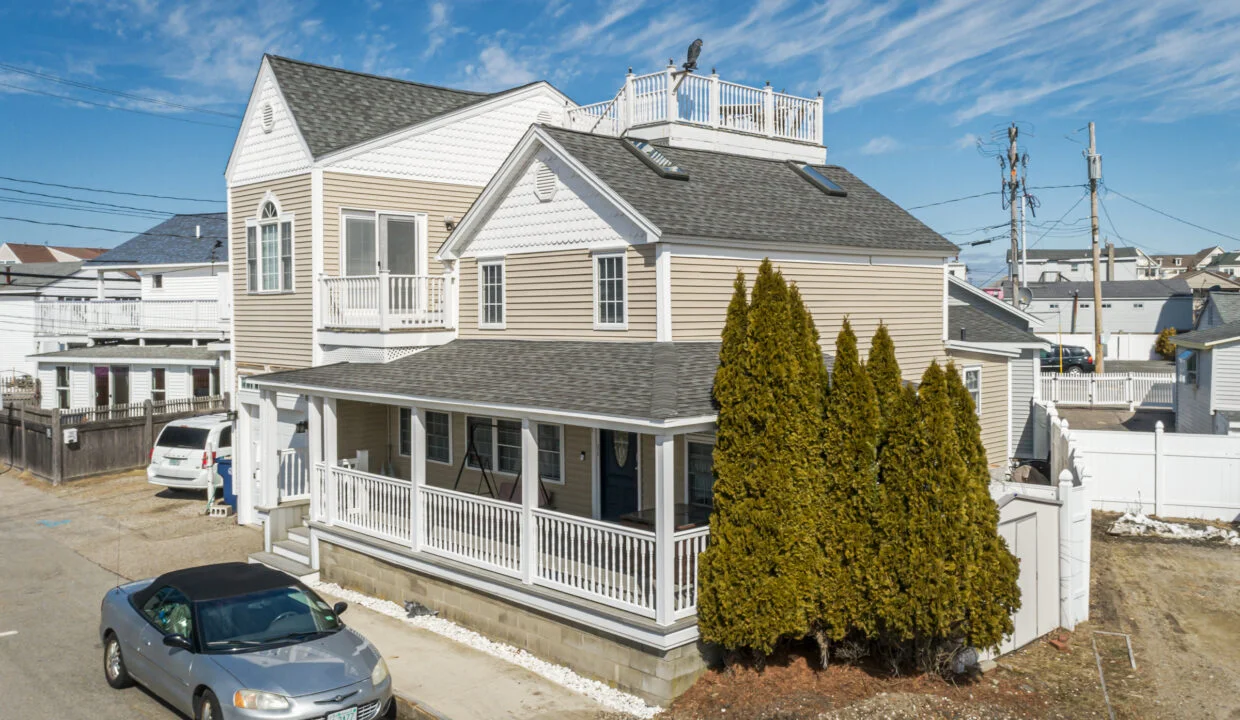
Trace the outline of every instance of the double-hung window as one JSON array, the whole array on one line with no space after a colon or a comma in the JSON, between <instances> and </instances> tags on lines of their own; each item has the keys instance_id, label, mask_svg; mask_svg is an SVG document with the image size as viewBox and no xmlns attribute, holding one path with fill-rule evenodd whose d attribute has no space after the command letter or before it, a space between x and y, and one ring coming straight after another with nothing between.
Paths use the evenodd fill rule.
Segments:
<instances>
[{"instance_id":1,"label":"double-hung window","mask_svg":"<svg viewBox=\"0 0 1240 720\"><path fill-rule=\"evenodd\" d=\"M1185 349L1180 351L1179 358L1181 362L1183 370L1182 377L1182 383L1190 385L1198 386L1199 378L1199 355L1198 351L1191 349Z\"/></svg>"},{"instance_id":2,"label":"double-hung window","mask_svg":"<svg viewBox=\"0 0 1240 720\"><path fill-rule=\"evenodd\" d=\"M505 325L505 266L503 260L479 261L479 327L485 329L503 329Z\"/></svg>"},{"instance_id":3,"label":"double-hung window","mask_svg":"<svg viewBox=\"0 0 1240 720\"><path fill-rule=\"evenodd\" d=\"M398 452L400 456L407 457L411 455L412 435L412 409L403 407L399 409L399 418L398 431L399 435L398 444Z\"/></svg>"},{"instance_id":4,"label":"double-hung window","mask_svg":"<svg viewBox=\"0 0 1240 720\"><path fill-rule=\"evenodd\" d=\"M482 467L515 476L522 471L522 423L518 420L481 417L467 417L467 426L470 436L470 449L466 464L469 468L476 469ZM563 483L563 437L561 425L537 424L535 431L539 450L538 457L540 479L554 483ZM428 459L431 459L430 447L431 421L428 412ZM445 413L444 417L445 437L447 417Z\"/></svg>"},{"instance_id":5,"label":"double-hung window","mask_svg":"<svg viewBox=\"0 0 1240 720\"><path fill-rule=\"evenodd\" d=\"M427 411L425 415L426 431L426 450L427 460L451 465L451 422L449 413Z\"/></svg>"},{"instance_id":6,"label":"double-hung window","mask_svg":"<svg viewBox=\"0 0 1240 720\"><path fill-rule=\"evenodd\" d=\"M150 378L151 384L151 398L152 402L162 402L166 400L166 368L157 367L151 369L151 374Z\"/></svg>"},{"instance_id":7,"label":"double-hung window","mask_svg":"<svg viewBox=\"0 0 1240 720\"><path fill-rule=\"evenodd\" d=\"M521 471L522 429L520 420L496 420L497 470L501 472L515 475Z\"/></svg>"},{"instance_id":8,"label":"double-hung window","mask_svg":"<svg viewBox=\"0 0 1240 720\"><path fill-rule=\"evenodd\" d=\"M687 452L686 473L688 502L693 505L713 507L713 444L705 442L696 442L690 439L686 444Z\"/></svg>"},{"instance_id":9,"label":"double-hung window","mask_svg":"<svg viewBox=\"0 0 1240 720\"><path fill-rule=\"evenodd\" d=\"M61 409L66 409L70 408L70 370L68 366L56 366L55 370L56 380L57 407Z\"/></svg>"},{"instance_id":10,"label":"double-hung window","mask_svg":"<svg viewBox=\"0 0 1240 720\"><path fill-rule=\"evenodd\" d=\"M539 461L539 471L540 479L544 481L563 485L564 480L563 473L562 426L549 424L537 424L537 437Z\"/></svg>"},{"instance_id":11,"label":"double-hung window","mask_svg":"<svg viewBox=\"0 0 1240 720\"><path fill-rule=\"evenodd\" d=\"M467 456L466 463L468 467L475 469L485 468L489 470L494 468L494 437L491 418L475 417L467 417L466 425L467 429L466 448Z\"/></svg>"},{"instance_id":12,"label":"double-hung window","mask_svg":"<svg viewBox=\"0 0 1240 720\"><path fill-rule=\"evenodd\" d=\"M975 407L975 411L980 415L981 390L981 367L971 367L964 369L963 381L973 401Z\"/></svg>"},{"instance_id":13,"label":"double-hung window","mask_svg":"<svg viewBox=\"0 0 1240 720\"><path fill-rule=\"evenodd\" d=\"M191 373L191 385L193 397L205 397L219 394L219 372L218 368L192 368Z\"/></svg>"},{"instance_id":14,"label":"double-hung window","mask_svg":"<svg viewBox=\"0 0 1240 720\"><path fill-rule=\"evenodd\" d=\"M293 290L293 219L291 215L282 215L274 202L269 200L263 203L258 218L247 220L246 234L247 290L251 292L288 292Z\"/></svg>"},{"instance_id":15,"label":"double-hung window","mask_svg":"<svg viewBox=\"0 0 1240 720\"><path fill-rule=\"evenodd\" d=\"M595 317L595 329L618 329L622 330L627 328L627 296L625 258L624 250L616 252L600 253L594 255Z\"/></svg>"}]
</instances>

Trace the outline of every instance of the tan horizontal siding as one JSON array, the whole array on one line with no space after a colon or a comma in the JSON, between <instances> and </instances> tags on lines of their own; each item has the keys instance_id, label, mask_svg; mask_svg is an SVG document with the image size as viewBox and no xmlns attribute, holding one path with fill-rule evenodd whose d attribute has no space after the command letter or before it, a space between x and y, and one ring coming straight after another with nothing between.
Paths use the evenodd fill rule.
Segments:
<instances>
[{"instance_id":1,"label":"tan horizontal siding","mask_svg":"<svg viewBox=\"0 0 1240 720\"><path fill-rule=\"evenodd\" d=\"M949 354L962 374L965 368L980 365L982 369L980 421L983 443L986 449L988 462L991 467L1003 467L1007 462L1008 398L1007 375L1007 359L994 356L953 351Z\"/></svg>"},{"instance_id":2,"label":"tan horizontal siding","mask_svg":"<svg viewBox=\"0 0 1240 720\"><path fill-rule=\"evenodd\" d=\"M545 339L652 340L656 338L656 289L654 251L653 246L629 247L627 253L628 331L594 330L594 272L592 255L587 249L507 255L505 262L505 290L506 330L483 330L478 327L478 266L474 259L462 259L460 267L460 337L495 337Z\"/></svg>"},{"instance_id":3,"label":"tan horizontal siding","mask_svg":"<svg viewBox=\"0 0 1240 720\"><path fill-rule=\"evenodd\" d=\"M444 217L452 217L459 221L470 207L483 188L424 182L414 180L325 172L323 182L324 208L324 273L329 276L340 275L340 217L342 209L359 210L387 210L427 214L428 250L428 273L437 275L442 272L442 265L433 259L449 235L444 221Z\"/></svg>"},{"instance_id":4,"label":"tan horizontal siding","mask_svg":"<svg viewBox=\"0 0 1240 720\"><path fill-rule=\"evenodd\" d=\"M939 266L925 267L779 261L775 264L787 279L796 283L812 314L824 348L831 352L844 318L848 317L858 337L862 354L868 352L870 339L880 322L885 323L893 337L904 377L916 380L932 359L943 359L943 269ZM759 264L758 260L672 256L672 323L674 340L718 340L721 334L737 270L743 271L751 288Z\"/></svg>"},{"instance_id":5,"label":"tan horizontal siding","mask_svg":"<svg viewBox=\"0 0 1240 720\"><path fill-rule=\"evenodd\" d=\"M313 324L312 289L313 276L311 194L310 174L305 174L231 188L230 252L236 270L233 274L235 335L232 340L235 362L242 367L296 368L309 366L312 362ZM277 196L283 214L294 213L294 293L248 294L245 220L257 216L259 203L269 190Z\"/></svg>"}]
</instances>

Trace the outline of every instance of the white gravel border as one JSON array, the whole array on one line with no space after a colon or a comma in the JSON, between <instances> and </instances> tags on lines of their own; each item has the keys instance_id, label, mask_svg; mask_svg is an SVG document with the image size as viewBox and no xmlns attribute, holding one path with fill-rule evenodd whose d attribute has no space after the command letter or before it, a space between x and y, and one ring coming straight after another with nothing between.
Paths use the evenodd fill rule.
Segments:
<instances>
[{"instance_id":1,"label":"white gravel border","mask_svg":"<svg viewBox=\"0 0 1240 720\"><path fill-rule=\"evenodd\" d=\"M329 583L318 582L311 585L315 589L396 619L409 625L429 631L526 669L559 685L590 698L609 709L629 714L638 718L649 719L662 712L662 708L649 705L639 697L615 689L601 682L582 677L568 668L545 661L522 649L506 644L493 641L478 633L439 617L425 616L410 618L402 607L393 602L379 599Z\"/></svg>"},{"instance_id":2,"label":"white gravel border","mask_svg":"<svg viewBox=\"0 0 1240 720\"><path fill-rule=\"evenodd\" d=\"M1142 514L1127 513L1111 525L1108 532L1114 535L1139 536L1151 536L1170 539L1211 541L1218 542L1234 547L1240 547L1240 533L1208 525L1194 526L1182 523L1171 523L1150 518Z\"/></svg>"}]
</instances>

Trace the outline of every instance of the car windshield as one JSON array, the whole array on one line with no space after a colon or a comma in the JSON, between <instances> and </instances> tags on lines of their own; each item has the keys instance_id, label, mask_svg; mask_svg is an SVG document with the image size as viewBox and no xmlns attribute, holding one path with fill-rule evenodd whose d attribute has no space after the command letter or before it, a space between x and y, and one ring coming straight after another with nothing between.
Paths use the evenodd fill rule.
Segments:
<instances>
[{"instance_id":1,"label":"car windshield","mask_svg":"<svg viewBox=\"0 0 1240 720\"><path fill-rule=\"evenodd\" d=\"M332 607L310 590L293 586L233 597L201 602L197 605L198 625L203 649L207 651L235 651L293 642L299 642L338 631L342 626Z\"/></svg>"},{"instance_id":2,"label":"car windshield","mask_svg":"<svg viewBox=\"0 0 1240 720\"><path fill-rule=\"evenodd\" d=\"M199 428L169 425L165 427L160 435L156 445L161 447L172 448L202 449L206 446L209 430L205 428Z\"/></svg>"}]
</instances>

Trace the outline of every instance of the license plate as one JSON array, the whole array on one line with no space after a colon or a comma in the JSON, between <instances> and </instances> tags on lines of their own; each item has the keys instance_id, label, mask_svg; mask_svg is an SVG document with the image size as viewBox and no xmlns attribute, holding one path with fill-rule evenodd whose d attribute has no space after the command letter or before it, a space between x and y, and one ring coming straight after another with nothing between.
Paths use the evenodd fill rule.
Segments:
<instances>
[{"instance_id":1,"label":"license plate","mask_svg":"<svg viewBox=\"0 0 1240 720\"><path fill-rule=\"evenodd\" d=\"M168 459L168 466L176 466L181 465L182 459L178 458L172 458Z\"/></svg>"},{"instance_id":2,"label":"license plate","mask_svg":"<svg viewBox=\"0 0 1240 720\"><path fill-rule=\"evenodd\" d=\"M346 709L331 713L327 715L325 720L356 720L357 716L357 707L352 707Z\"/></svg>"}]
</instances>

